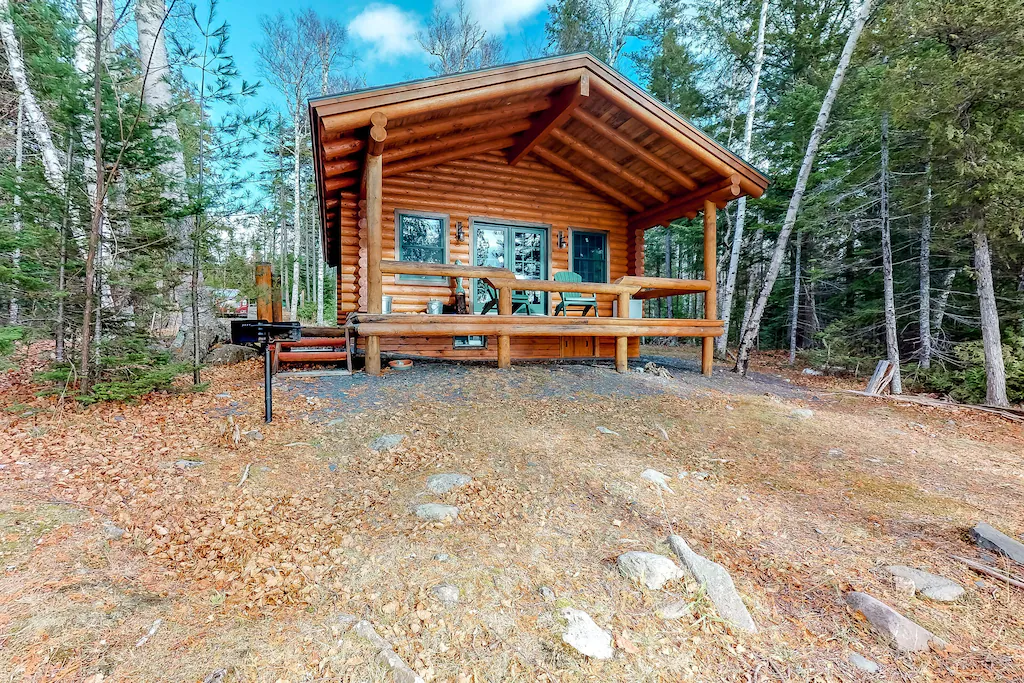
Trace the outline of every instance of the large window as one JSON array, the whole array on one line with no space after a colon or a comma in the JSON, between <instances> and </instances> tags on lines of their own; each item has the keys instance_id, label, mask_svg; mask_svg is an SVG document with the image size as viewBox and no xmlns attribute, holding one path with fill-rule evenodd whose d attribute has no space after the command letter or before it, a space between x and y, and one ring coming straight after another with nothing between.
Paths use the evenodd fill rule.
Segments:
<instances>
[{"instance_id":1,"label":"large window","mask_svg":"<svg viewBox=\"0 0 1024 683\"><path fill-rule=\"evenodd\" d=\"M443 264L447 262L448 224L448 217L440 214L397 212L396 217L396 260ZM422 276L400 275L402 281L442 281L446 278Z\"/></svg>"},{"instance_id":2,"label":"large window","mask_svg":"<svg viewBox=\"0 0 1024 683\"><path fill-rule=\"evenodd\" d=\"M607 268L607 237L606 233L589 232L574 230L572 234L572 268L574 272L580 275L584 282L607 282L608 275Z\"/></svg>"}]
</instances>

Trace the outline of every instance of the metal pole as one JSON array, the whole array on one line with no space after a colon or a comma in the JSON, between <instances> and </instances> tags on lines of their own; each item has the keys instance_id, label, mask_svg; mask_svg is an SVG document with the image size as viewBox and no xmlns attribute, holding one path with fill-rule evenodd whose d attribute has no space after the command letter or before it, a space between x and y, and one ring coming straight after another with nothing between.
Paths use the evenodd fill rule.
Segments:
<instances>
[{"instance_id":1,"label":"metal pole","mask_svg":"<svg viewBox=\"0 0 1024 683\"><path fill-rule=\"evenodd\" d=\"M272 387L271 364L271 358L270 343L264 345L265 405L265 422L269 424L272 420Z\"/></svg>"}]
</instances>

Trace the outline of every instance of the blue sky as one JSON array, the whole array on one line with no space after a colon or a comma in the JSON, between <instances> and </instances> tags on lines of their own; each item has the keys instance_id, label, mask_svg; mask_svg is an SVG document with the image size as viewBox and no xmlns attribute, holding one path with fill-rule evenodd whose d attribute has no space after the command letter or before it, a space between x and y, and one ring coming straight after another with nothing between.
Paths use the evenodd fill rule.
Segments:
<instances>
[{"instance_id":1,"label":"blue sky","mask_svg":"<svg viewBox=\"0 0 1024 683\"><path fill-rule=\"evenodd\" d=\"M369 87L430 76L429 63L415 37L427 20L433 8L433 2L421 0L364 3L315 0L300 4L284 4L267 0L223 0L218 9L222 19L229 23L231 31L230 49L243 76L251 81L260 77L253 46L260 38L260 16L300 10L310 7L323 16L335 18L349 28L351 49L360 59L350 71L364 78ZM467 5L476 20L489 34L503 36L508 48L509 62L528 57L528 44L540 50L544 43L544 24L546 20L546 0L467 0ZM264 104L279 104L282 99L265 86L257 98ZM443 8L448 0L439 0Z\"/></svg>"}]
</instances>

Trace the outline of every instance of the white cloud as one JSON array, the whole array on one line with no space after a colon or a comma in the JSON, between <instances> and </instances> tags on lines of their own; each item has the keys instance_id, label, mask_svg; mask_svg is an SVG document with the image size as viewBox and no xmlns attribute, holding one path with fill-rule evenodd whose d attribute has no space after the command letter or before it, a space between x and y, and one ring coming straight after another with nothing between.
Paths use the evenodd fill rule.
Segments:
<instances>
[{"instance_id":1,"label":"white cloud","mask_svg":"<svg viewBox=\"0 0 1024 683\"><path fill-rule=\"evenodd\" d=\"M372 57L382 61L387 61L400 57L420 52L420 47L416 39L416 34L420 28L417 16L392 4L370 4L349 23L349 30L351 35L373 45L375 49Z\"/></svg>"},{"instance_id":2,"label":"white cloud","mask_svg":"<svg viewBox=\"0 0 1024 683\"><path fill-rule=\"evenodd\" d=\"M488 34L504 34L512 30L522 21L533 16L546 7L547 0L466 0L466 6L472 16ZM441 6L450 7L455 4L454 0L441 0Z\"/></svg>"}]
</instances>

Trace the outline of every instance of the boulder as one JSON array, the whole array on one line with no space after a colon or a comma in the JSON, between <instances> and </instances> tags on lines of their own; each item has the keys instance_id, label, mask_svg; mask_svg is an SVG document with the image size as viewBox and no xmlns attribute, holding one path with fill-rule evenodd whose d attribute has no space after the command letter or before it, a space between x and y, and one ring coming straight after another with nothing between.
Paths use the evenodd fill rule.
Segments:
<instances>
[{"instance_id":1,"label":"boulder","mask_svg":"<svg viewBox=\"0 0 1024 683\"><path fill-rule=\"evenodd\" d=\"M865 593L859 592L849 592L845 597L847 604L853 609L861 613L878 633L891 642L899 651L926 651L933 641L940 645L945 643L929 631L899 613L884 603Z\"/></svg>"},{"instance_id":2,"label":"boulder","mask_svg":"<svg viewBox=\"0 0 1024 683\"><path fill-rule=\"evenodd\" d=\"M106 520L103 525L104 534L107 539L113 541L121 540L125 536L126 531L116 525L110 520Z\"/></svg>"},{"instance_id":3,"label":"boulder","mask_svg":"<svg viewBox=\"0 0 1024 683\"><path fill-rule=\"evenodd\" d=\"M433 503L417 505L414 511L416 516L423 520L430 521L443 521L449 519L453 520L458 517L459 507Z\"/></svg>"},{"instance_id":4,"label":"boulder","mask_svg":"<svg viewBox=\"0 0 1024 683\"><path fill-rule=\"evenodd\" d=\"M582 654L595 659L609 659L613 657L614 653L611 634L598 626L586 612L570 608L563 608L560 615L567 620L567 626L562 635L562 640Z\"/></svg>"},{"instance_id":5,"label":"boulder","mask_svg":"<svg viewBox=\"0 0 1024 683\"><path fill-rule=\"evenodd\" d=\"M229 365L239 363L259 356L259 352L252 347L232 344L223 344L211 350L207 355L205 361L209 365Z\"/></svg>"},{"instance_id":6,"label":"boulder","mask_svg":"<svg viewBox=\"0 0 1024 683\"><path fill-rule=\"evenodd\" d=\"M426 487L428 491L440 495L465 485L472 481L472 477L463 474L455 473L443 473L429 476L426 481Z\"/></svg>"},{"instance_id":7,"label":"boulder","mask_svg":"<svg viewBox=\"0 0 1024 683\"><path fill-rule=\"evenodd\" d=\"M738 628L753 633L757 631L756 625L739 595L727 570L720 565L694 552L680 536L672 535L668 540L670 547L680 559L685 567L703 587L721 617Z\"/></svg>"},{"instance_id":8,"label":"boulder","mask_svg":"<svg viewBox=\"0 0 1024 683\"><path fill-rule=\"evenodd\" d=\"M796 408L791 411L791 417L798 419L811 419L814 415L814 411L810 409L804 408Z\"/></svg>"},{"instance_id":9,"label":"boulder","mask_svg":"<svg viewBox=\"0 0 1024 683\"><path fill-rule=\"evenodd\" d=\"M887 566L888 571L894 576L910 581L915 592L919 592L926 597L938 601L955 601L963 595L964 589L958 584L946 578L921 570L899 565Z\"/></svg>"},{"instance_id":10,"label":"boulder","mask_svg":"<svg viewBox=\"0 0 1024 683\"><path fill-rule=\"evenodd\" d=\"M642 583L651 590L659 590L669 581L675 580L683 577L684 573L672 560L659 554L637 551L629 551L617 557L617 565L621 574L635 582Z\"/></svg>"},{"instance_id":11,"label":"boulder","mask_svg":"<svg viewBox=\"0 0 1024 683\"><path fill-rule=\"evenodd\" d=\"M1024 564L1024 544L1001 532L984 522L980 522L969 532L972 538L978 546L1004 554L1020 564Z\"/></svg>"}]
</instances>

